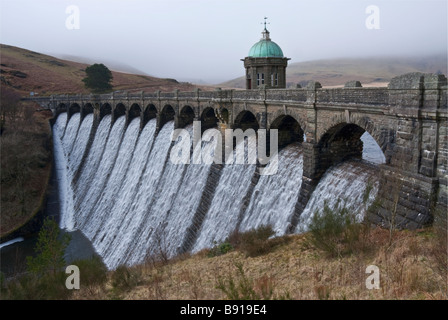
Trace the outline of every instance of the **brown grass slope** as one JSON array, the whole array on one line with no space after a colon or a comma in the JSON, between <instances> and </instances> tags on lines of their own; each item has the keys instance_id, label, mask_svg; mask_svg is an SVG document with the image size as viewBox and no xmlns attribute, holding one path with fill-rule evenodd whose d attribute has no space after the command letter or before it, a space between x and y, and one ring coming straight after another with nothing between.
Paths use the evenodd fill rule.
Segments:
<instances>
[{"instance_id":1,"label":"brown grass slope","mask_svg":"<svg viewBox=\"0 0 448 320\"><path fill-rule=\"evenodd\" d=\"M342 86L347 82L353 80L358 80L366 87L369 83L373 86L377 83L387 84L393 77L410 72L434 73L439 72L447 75L447 64L446 55L434 55L430 56L414 58L400 57L355 58L330 59L291 63L287 68L287 80L288 86L294 86L298 83L303 84L310 80L318 81L324 86ZM243 88L245 84L243 76L220 84L223 87Z\"/></svg>"},{"instance_id":2,"label":"brown grass slope","mask_svg":"<svg viewBox=\"0 0 448 320\"><path fill-rule=\"evenodd\" d=\"M86 94L90 92L84 86L82 79L86 76L84 71L88 64L79 63L60 59L47 55L16 47L3 44L0 44L1 84L12 87L24 95L29 95L29 92L35 92L40 95L80 93ZM159 90L167 92L175 89L179 89L183 91L190 91L198 86L188 83L180 83L173 79L164 79L143 75L131 74L113 71L113 90L139 91L152 92ZM207 89L205 86L200 89Z\"/></svg>"}]
</instances>

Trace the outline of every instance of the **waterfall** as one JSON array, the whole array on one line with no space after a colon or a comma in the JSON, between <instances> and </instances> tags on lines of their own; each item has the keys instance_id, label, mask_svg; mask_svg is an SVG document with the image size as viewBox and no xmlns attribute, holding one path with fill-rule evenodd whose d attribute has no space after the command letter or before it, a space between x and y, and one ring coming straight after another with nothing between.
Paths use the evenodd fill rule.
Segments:
<instances>
[{"instance_id":1,"label":"waterfall","mask_svg":"<svg viewBox=\"0 0 448 320\"><path fill-rule=\"evenodd\" d=\"M279 152L278 163L278 174L261 176L259 181L252 195L249 206L240 227L240 231L245 231L265 225L271 225L277 235L284 235L297 201L302 180L302 170L303 160L301 148L300 144L290 144Z\"/></svg>"},{"instance_id":2,"label":"waterfall","mask_svg":"<svg viewBox=\"0 0 448 320\"><path fill-rule=\"evenodd\" d=\"M278 152L277 174L261 176L255 164L176 164L171 161L170 153L179 141L172 141L174 121L167 122L156 134L156 119L152 119L140 130L140 118L135 118L126 126L125 116L116 119L112 126L112 115L106 115L95 127L93 114L86 115L82 121L79 114L74 114L67 123L67 113L61 113L53 126L55 164L58 176L61 208L61 228L81 231L90 241L109 269L113 269L122 264L132 265L142 262L151 255L163 254L172 257L186 250L196 252L222 241L234 230L245 231L264 225L271 225L277 235L283 235L288 228L298 201L303 169L303 157L301 145L297 143L290 144ZM299 220L296 232L304 231L316 209L321 210L325 204L334 206L338 199L345 199L347 207L358 210L359 216L363 215L367 206L373 201L378 189L377 166L363 161L348 161L330 168L321 179ZM211 130L206 130L203 135L203 141L190 150L190 158L197 152L207 155L213 154L217 141L213 140ZM253 143L246 147L246 162L250 152L256 152ZM192 126L187 126L187 132L192 136ZM366 201L365 192L367 185L370 191Z\"/></svg>"},{"instance_id":3,"label":"waterfall","mask_svg":"<svg viewBox=\"0 0 448 320\"><path fill-rule=\"evenodd\" d=\"M83 120L78 130L78 132L72 148L71 154L69 156L70 162L70 170L71 180L73 177L80 164L81 161L88 143L89 135L92 128L93 122L93 114L87 114Z\"/></svg>"},{"instance_id":4,"label":"waterfall","mask_svg":"<svg viewBox=\"0 0 448 320\"><path fill-rule=\"evenodd\" d=\"M80 114L78 113L74 113L76 114L73 114L69 121L65 130L65 131L63 139L63 145L65 153L69 158L69 156L72 148L75 141L75 137L76 137L80 122Z\"/></svg>"},{"instance_id":5,"label":"waterfall","mask_svg":"<svg viewBox=\"0 0 448 320\"><path fill-rule=\"evenodd\" d=\"M235 164L224 166L218 186L216 190L209 210L205 218L201 229L199 235L193 248L193 253L208 247L212 247L216 243L224 241L227 236L238 227L240 220L240 214L244 205L244 201L251 184L251 180L255 172L256 164ZM241 143L246 145L245 152L245 163L247 163L248 156L247 152L255 151L254 145L255 140L249 140L250 145L247 145L246 141L242 139ZM235 149L233 152L235 158Z\"/></svg>"},{"instance_id":6,"label":"waterfall","mask_svg":"<svg viewBox=\"0 0 448 320\"><path fill-rule=\"evenodd\" d=\"M338 204L345 205L349 210L357 215L358 220L362 219L368 207L373 202L378 191L379 183L379 179L375 167L363 161L346 161L330 168L321 179L308 202L306 207L300 217L296 232L302 232L307 230L313 216L317 210L322 211L325 205L332 209Z\"/></svg>"}]
</instances>

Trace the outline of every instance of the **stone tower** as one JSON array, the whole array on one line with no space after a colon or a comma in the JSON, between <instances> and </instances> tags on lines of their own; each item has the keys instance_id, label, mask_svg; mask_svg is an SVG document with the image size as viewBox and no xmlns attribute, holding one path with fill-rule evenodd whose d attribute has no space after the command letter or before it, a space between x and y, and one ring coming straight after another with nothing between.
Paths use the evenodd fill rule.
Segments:
<instances>
[{"instance_id":1,"label":"stone tower","mask_svg":"<svg viewBox=\"0 0 448 320\"><path fill-rule=\"evenodd\" d=\"M244 66L246 70L246 89L255 89L263 87L268 88L286 88L286 69L289 58L284 57L281 48L276 43L271 40L269 31L266 28L266 21L262 35L262 39L251 47L249 54L245 59L240 59L244 62Z\"/></svg>"}]
</instances>

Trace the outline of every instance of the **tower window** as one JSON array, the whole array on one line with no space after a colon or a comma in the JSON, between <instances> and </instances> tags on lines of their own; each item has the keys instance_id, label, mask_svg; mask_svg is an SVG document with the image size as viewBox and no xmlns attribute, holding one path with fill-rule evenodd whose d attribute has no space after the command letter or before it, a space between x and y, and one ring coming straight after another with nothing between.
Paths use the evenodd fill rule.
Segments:
<instances>
[{"instance_id":1,"label":"tower window","mask_svg":"<svg viewBox=\"0 0 448 320\"><path fill-rule=\"evenodd\" d=\"M261 85L260 84L260 75L261 74L257 73L257 86Z\"/></svg>"},{"instance_id":2,"label":"tower window","mask_svg":"<svg viewBox=\"0 0 448 320\"><path fill-rule=\"evenodd\" d=\"M271 86L274 86L274 74L271 74Z\"/></svg>"},{"instance_id":3,"label":"tower window","mask_svg":"<svg viewBox=\"0 0 448 320\"><path fill-rule=\"evenodd\" d=\"M278 86L278 73L276 73L275 76L275 86Z\"/></svg>"},{"instance_id":4,"label":"tower window","mask_svg":"<svg viewBox=\"0 0 448 320\"><path fill-rule=\"evenodd\" d=\"M266 83L264 81L264 73L260 74L262 75L261 84L262 84Z\"/></svg>"}]
</instances>

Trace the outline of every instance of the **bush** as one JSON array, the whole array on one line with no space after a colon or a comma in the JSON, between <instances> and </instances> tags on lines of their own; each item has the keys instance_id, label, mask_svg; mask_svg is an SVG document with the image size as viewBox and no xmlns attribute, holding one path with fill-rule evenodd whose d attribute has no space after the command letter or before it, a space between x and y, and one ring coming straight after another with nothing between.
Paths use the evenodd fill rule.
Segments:
<instances>
[{"instance_id":1,"label":"bush","mask_svg":"<svg viewBox=\"0 0 448 320\"><path fill-rule=\"evenodd\" d=\"M79 268L80 272L80 288L82 289L86 288L90 294L94 294L95 288L102 288L107 280L107 275L108 271L106 266L98 256L95 256L90 259L85 259L73 261L71 264L75 265Z\"/></svg>"},{"instance_id":2,"label":"bush","mask_svg":"<svg viewBox=\"0 0 448 320\"><path fill-rule=\"evenodd\" d=\"M344 254L351 253L357 249L366 247L366 243L359 241L368 227L356 222L356 215L352 212L351 212L343 205L339 201L332 210L325 202L323 212L316 211L312 218L309 228L310 233L309 234L308 240L312 246L324 251L333 257L340 256Z\"/></svg>"},{"instance_id":3,"label":"bush","mask_svg":"<svg viewBox=\"0 0 448 320\"><path fill-rule=\"evenodd\" d=\"M275 284L274 277L270 276L264 275L256 279L252 279L248 278L243 269L243 264L239 262L235 262L234 265L237 269L237 280L230 276L226 278L222 277L218 277L216 288L220 290L225 294L227 299L232 300L261 300L282 299L280 300L290 299L290 295L289 292L285 292L285 294L280 296L274 294L274 290Z\"/></svg>"},{"instance_id":4,"label":"bush","mask_svg":"<svg viewBox=\"0 0 448 320\"><path fill-rule=\"evenodd\" d=\"M262 226L242 233L235 231L230 235L226 241L232 246L236 248L244 253L249 257L254 257L265 254L271 251L274 247L283 242L285 238L271 238L275 233L271 225L263 225Z\"/></svg>"},{"instance_id":5,"label":"bush","mask_svg":"<svg viewBox=\"0 0 448 320\"><path fill-rule=\"evenodd\" d=\"M228 242L223 242L219 244L216 244L215 242L215 246L212 248L210 250L207 255L209 257L214 257L218 256L223 255L233 250L233 246Z\"/></svg>"},{"instance_id":6,"label":"bush","mask_svg":"<svg viewBox=\"0 0 448 320\"><path fill-rule=\"evenodd\" d=\"M65 263L64 256L65 249L68 245L70 241L70 236L67 234L62 234L56 221L50 218L46 218L42 227L38 235L38 239L35 250L37 255L36 257L28 256L27 259L27 264L30 271L38 275L42 275L51 272L55 275L57 272L61 271Z\"/></svg>"},{"instance_id":7,"label":"bush","mask_svg":"<svg viewBox=\"0 0 448 320\"><path fill-rule=\"evenodd\" d=\"M74 290L68 290L65 285L66 275L64 272L58 272L54 274L50 273L39 276L35 274L28 274L20 276L20 277L6 282L5 287L2 291L1 299L22 300L47 300L68 299Z\"/></svg>"},{"instance_id":8,"label":"bush","mask_svg":"<svg viewBox=\"0 0 448 320\"><path fill-rule=\"evenodd\" d=\"M131 269L124 265L121 265L113 272L111 282L112 280L112 286L116 292L123 292L129 290L134 287L137 286L140 281L140 275L136 271Z\"/></svg>"}]
</instances>

